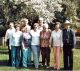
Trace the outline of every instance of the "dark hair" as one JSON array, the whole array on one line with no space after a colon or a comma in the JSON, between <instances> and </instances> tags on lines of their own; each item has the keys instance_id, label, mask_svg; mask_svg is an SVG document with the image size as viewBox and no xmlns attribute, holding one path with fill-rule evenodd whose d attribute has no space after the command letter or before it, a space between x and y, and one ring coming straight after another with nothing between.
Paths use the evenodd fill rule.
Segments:
<instances>
[{"instance_id":1,"label":"dark hair","mask_svg":"<svg viewBox=\"0 0 80 71\"><path fill-rule=\"evenodd\" d=\"M23 21L21 21L20 25L20 29L21 31L23 27L24 28L26 25L26 23L23 19Z\"/></svg>"}]
</instances>

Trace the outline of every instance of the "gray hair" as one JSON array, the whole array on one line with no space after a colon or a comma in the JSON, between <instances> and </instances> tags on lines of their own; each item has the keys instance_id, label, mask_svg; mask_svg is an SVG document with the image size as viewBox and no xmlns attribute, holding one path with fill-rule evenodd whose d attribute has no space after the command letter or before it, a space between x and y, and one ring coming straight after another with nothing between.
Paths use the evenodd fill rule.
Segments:
<instances>
[{"instance_id":1,"label":"gray hair","mask_svg":"<svg viewBox=\"0 0 80 71\"><path fill-rule=\"evenodd\" d=\"M48 24L46 23L42 25L45 26L47 28L48 28Z\"/></svg>"}]
</instances>

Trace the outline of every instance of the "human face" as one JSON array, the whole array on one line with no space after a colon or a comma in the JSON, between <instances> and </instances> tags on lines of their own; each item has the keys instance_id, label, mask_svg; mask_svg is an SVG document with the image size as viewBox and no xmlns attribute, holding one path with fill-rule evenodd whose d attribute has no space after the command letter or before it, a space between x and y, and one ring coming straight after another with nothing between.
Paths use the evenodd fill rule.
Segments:
<instances>
[{"instance_id":1,"label":"human face","mask_svg":"<svg viewBox=\"0 0 80 71\"><path fill-rule=\"evenodd\" d=\"M43 18L39 18L38 22L41 27L43 24Z\"/></svg>"},{"instance_id":2,"label":"human face","mask_svg":"<svg viewBox=\"0 0 80 71\"><path fill-rule=\"evenodd\" d=\"M65 29L69 29L70 27L70 25L66 24L64 26Z\"/></svg>"},{"instance_id":3,"label":"human face","mask_svg":"<svg viewBox=\"0 0 80 71\"><path fill-rule=\"evenodd\" d=\"M60 29L60 23L56 23L55 29L57 30Z\"/></svg>"},{"instance_id":4,"label":"human face","mask_svg":"<svg viewBox=\"0 0 80 71\"><path fill-rule=\"evenodd\" d=\"M19 31L20 29L20 25L18 23L15 27L16 31Z\"/></svg>"},{"instance_id":5,"label":"human face","mask_svg":"<svg viewBox=\"0 0 80 71\"><path fill-rule=\"evenodd\" d=\"M34 26L34 30L37 30L38 28L38 23L35 23Z\"/></svg>"},{"instance_id":6,"label":"human face","mask_svg":"<svg viewBox=\"0 0 80 71\"><path fill-rule=\"evenodd\" d=\"M43 31L46 31L47 28L45 28L47 27L43 25Z\"/></svg>"},{"instance_id":7,"label":"human face","mask_svg":"<svg viewBox=\"0 0 80 71\"><path fill-rule=\"evenodd\" d=\"M9 25L10 28L13 28L14 26L13 22L12 21Z\"/></svg>"},{"instance_id":8,"label":"human face","mask_svg":"<svg viewBox=\"0 0 80 71\"><path fill-rule=\"evenodd\" d=\"M43 24L43 31L46 31L48 28L48 24Z\"/></svg>"},{"instance_id":9,"label":"human face","mask_svg":"<svg viewBox=\"0 0 80 71\"><path fill-rule=\"evenodd\" d=\"M28 23L28 19L25 20L27 26Z\"/></svg>"},{"instance_id":10,"label":"human face","mask_svg":"<svg viewBox=\"0 0 80 71\"><path fill-rule=\"evenodd\" d=\"M17 31L21 29L20 28L18 25L16 28Z\"/></svg>"}]
</instances>

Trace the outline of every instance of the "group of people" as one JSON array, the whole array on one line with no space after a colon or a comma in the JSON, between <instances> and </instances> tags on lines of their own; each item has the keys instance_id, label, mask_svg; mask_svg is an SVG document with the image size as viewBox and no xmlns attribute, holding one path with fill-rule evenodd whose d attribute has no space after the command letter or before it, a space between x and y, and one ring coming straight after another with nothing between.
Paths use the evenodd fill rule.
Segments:
<instances>
[{"instance_id":1,"label":"group of people","mask_svg":"<svg viewBox=\"0 0 80 71\"><path fill-rule=\"evenodd\" d=\"M75 45L76 41L75 40L75 34L70 27L71 24L70 23L67 19L64 24L64 28L62 31L60 27L61 26L60 22L56 22L55 28L52 32L49 28L48 30L49 27L47 23L43 23L43 18L39 17L37 23L34 23L33 29L30 28L32 27L28 25L28 19L24 18L20 20L22 21L18 22L16 22L15 25L15 27L13 22L10 22L9 26L11 27L6 31L5 40L6 44L7 43L9 51L9 64L14 67L19 67L19 66L21 62L23 67L29 67L27 66L31 65L31 52L33 53L33 57L34 63L35 68L38 69L39 67L39 62L40 52L41 50L42 60L42 66L48 68L50 67L50 57L51 47L52 47L54 51L54 56L53 54L54 58L54 67L56 70L60 70L60 55L63 48L63 56L64 70L72 70L73 68L73 52Z\"/></svg>"}]
</instances>

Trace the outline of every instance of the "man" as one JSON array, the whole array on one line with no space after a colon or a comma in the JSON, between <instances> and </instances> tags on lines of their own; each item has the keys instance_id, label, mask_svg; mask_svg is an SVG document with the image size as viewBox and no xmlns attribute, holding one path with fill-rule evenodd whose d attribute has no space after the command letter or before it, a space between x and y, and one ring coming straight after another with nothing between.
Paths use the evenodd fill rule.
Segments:
<instances>
[{"instance_id":1,"label":"man","mask_svg":"<svg viewBox=\"0 0 80 71\"><path fill-rule=\"evenodd\" d=\"M38 30L42 31L43 29L43 19L44 18L40 17L38 19L38 23L39 27L38 25Z\"/></svg>"},{"instance_id":2,"label":"man","mask_svg":"<svg viewBox=\"0 0 80 71\"><path fill-rule=\"evenodd\" d=\"M29 32L31 30L31 26L29 26L28 22L29 22L27 18L23 18L20 20L25 22L25 25L28 29Z\"/></svg>"},{"instance_id":3,"label":"man","mask_svg":"<svg viewBox=\"0 0 80 71\"><path fill-rule=\"evenodd\" d=\"M9 29L7 29L5 37L5 41L7 46L8 46L9 54L9 59L8 64L10 67L11 63L11 47L9 47L9 41L12 34L15 30L14 25L14 23L12 22L10 22L9 27Z\"/></svg>"},{"instance_id":4,"label":"man","mask_svg":"<svg viewBox=\"0 0 80 71\"><path fill-rule=\"evenodd\" d=\"M63 35L63 52L64 66L64 70L73 70L73 50L75 46L75 35L71 28L70 27L71 25L69 21L67 19L64 24Z\"/></svg>"}]
</instances>

